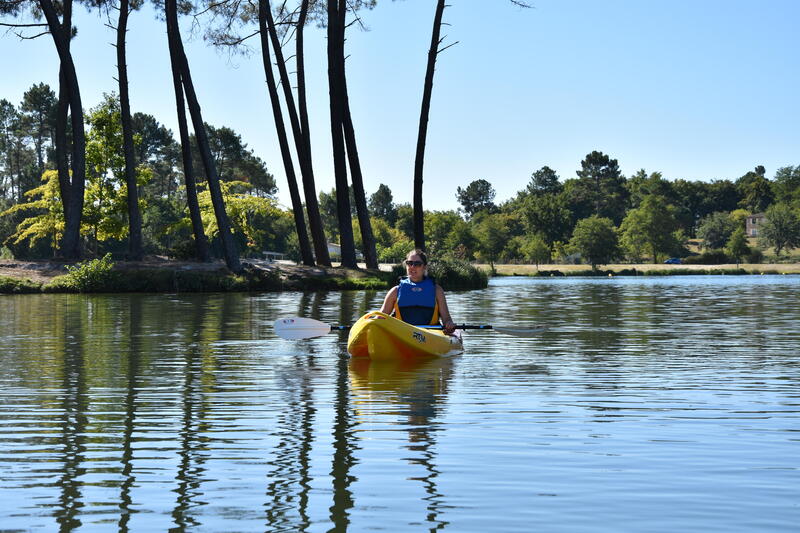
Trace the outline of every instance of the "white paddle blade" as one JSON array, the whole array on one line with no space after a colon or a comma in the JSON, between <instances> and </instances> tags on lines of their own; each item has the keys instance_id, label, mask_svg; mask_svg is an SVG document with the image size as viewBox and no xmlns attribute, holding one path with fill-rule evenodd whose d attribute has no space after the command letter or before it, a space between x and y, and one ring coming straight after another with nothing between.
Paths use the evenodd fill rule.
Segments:
<instances>
[{"instance_id":1,"label":"white paddle blade","mask_svg":"<svg viewBox=\"0 0 800 533\"><path fill-rule=\"evenodd\" d=\"M546 326L540 326L531 328L511 327L504 327L492 326L493 330L501 333L519 337L535 337L548 329Z\"/></svg>"},{"instance_id":2,"label":"white paddle blade","mask_svg":"<svg viewBox=\"0 0 800 533\"><path fill-rule=\"evenodd\" d=\"M274 329L276 334L283 339L290 340L297 340L311 338L326 335L331 331L330 325L324 323L313 319L298 317L292 317L275 320Z\"/></svg>"}]
</instances>

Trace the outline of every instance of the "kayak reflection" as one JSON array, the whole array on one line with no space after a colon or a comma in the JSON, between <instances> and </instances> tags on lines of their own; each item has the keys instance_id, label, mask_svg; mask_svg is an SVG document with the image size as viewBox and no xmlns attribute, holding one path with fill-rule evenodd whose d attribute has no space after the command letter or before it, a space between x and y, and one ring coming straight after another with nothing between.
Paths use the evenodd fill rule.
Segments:
<instances>
[{"instance_id":1,"label":"kayak reflection","mask_svg":"<svg viewBox=\"0 0 800 533\"><path fill-rule=\"evenodd\" d=\"M351 358L348 365L355 413L362 431L370 427L380 428L382 418L395 421L404 417L406 421L404 425L408 433L408 444L404 447L412 453L405 460L424 469L421 475L397 481L402 484L408 481L419 482L427 495L423 500L427 505L422 519L431 530L437 530L448 524L440 516L445 507L445 496L440 492L437 482L440 472L437 463L437 443L443 436L444 427L437 422L443 418L449 386L453 376L454 358L438 358L425 361L374 361L369 359Z\"/></svg>"}]
</instances>

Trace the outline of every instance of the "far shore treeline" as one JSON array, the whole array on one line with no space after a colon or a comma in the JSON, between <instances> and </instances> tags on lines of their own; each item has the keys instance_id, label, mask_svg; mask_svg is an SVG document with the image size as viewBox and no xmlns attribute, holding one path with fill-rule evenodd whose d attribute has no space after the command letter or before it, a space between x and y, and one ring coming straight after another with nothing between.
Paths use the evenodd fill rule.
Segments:
<instances>
[{"instance_id":1,"label":"far shore treeline","mask_svg":"<svg viewBox=\"0 0 800 533\"><path fill-rule=\"evenodd\" d=\"M576 177L560 177L546 165L520 181L522 188L514 197L498 203L490 181L478 178L453 191L462 207L457 211L424 211L426 248L432 255L492 263L585 262L594 266L615 261L640 262L679 257L685 262L717 263L779 261L800 244L800 165L780 168L770 177L761 165L737 178L706 181L674 180L644 169L629 177L620 174L618 161L596 150L577 163ZM59 240L64 224L53 143L55 94L46 84L37 84L24 94L19 106L0 100L0 237L3 257L30 260L57 257ZM232 128L206 124L206 128L234 238L243 257L262 257L263 250L283 253L293 260L301 260L292 212L276 204L276 181L266 165ZM181 148L171 132L150 114L133 113L137 179L144 253L185 260L196 257L182 174ZM87 181L81 230L84 257L127 257L128 224L119 100L113 93L87 111ZM389 186L382 184L366 198L377 256L380 263L397 263L414 244L413 207L395 203ZM211 197L204 181L198 180L198 202L212 256L223 257ZM324 232L330 242L339 242L336 192L322 190L317 197ZM364 249L352 186L348 187L355 246ZM745 222L750 214L763 214L756 239L745 234ZM203 165L196 149L190 155L196 167ZM704 252L690 256L690 248Z\"/></svg>"},{"instance_id":2,"label":"far shore treeline","mask_svg":"<svg viewBox=\"0 0 800 533\"><path fill-rule=\"evenodd\" d=\"M548 165L518 178L520 191L512 198L496 200L490 176L468 176L453 191L462 207L456 211L429 211L423 205L423 168L434 72L438 53L446 48L440 36L445 0L437 0L422 92L419 133L415 153L407 155L415 170L406 183L392 183L393 187L414 188L413 204L395 204L390 186L382 184L374 191L365 191L346 83L346 31L358 17L358 10L374 7L376 0L332 1L317 0L195 3L166 0L160 5L167 38L179 131L170 131L160 118L130 109L126 49L127 17L144 3L99 1L82 4L100 11L116 35L118 85L99 102L83 102L69 43L74 35L71 1L21 0L0 3L0 16L8 38L51 38L61 63L58 88L38 82L22 95L0 95L0 257L27 260L58 258L70 261L111 256L136 262L148 256L204 261L221 257L232 272L242 271L241 257L261 257L264 251L280 253L305 265L330 266L332 258L346 267L357 267L357 249L368 268L377 269L379 263L397 263L411 248L422 247L435 257L494 263L581 262L595 266L615 261L632 262L676 260L707 263L781 261L800 245L800 166L742 169L742 175L689 180L648 169L624 177L614 156L600 151L575 155L575 176L558 176ZM184 51L179 24L181 16L201 11L210 16L205 31L214 46L235 48L249 37L258 37L281 162L263 160L231 126L205 123L192 81L191 60ZM331 146L314 149L331 150L336 185L332 191L316 191L305 87L303 31L319 25L326 31ZM277 184L269 167L281 164L293 203L289 209L276 203ZM330 243L337 243L340 256L331 258ZM511 5L527 7L524 1L512 0Z\"/></svg>"}]
</instances>

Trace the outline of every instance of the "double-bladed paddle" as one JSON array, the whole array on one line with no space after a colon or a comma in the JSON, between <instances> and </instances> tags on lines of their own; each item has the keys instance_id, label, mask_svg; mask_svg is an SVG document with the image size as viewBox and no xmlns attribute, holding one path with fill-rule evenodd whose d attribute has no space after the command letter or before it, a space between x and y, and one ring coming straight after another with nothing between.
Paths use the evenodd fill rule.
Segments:
<instances>
[{"instance_id":1,"label":"double-bladed paddle","mask_svg":"<svg viewBox=\"0 0 800 533\"><path fill-rule=\"evenodd\" d=\"M277 319L274 324L274 330L279 337L288 340L295 340L306 339L325 335L333 331L345 331L351 329L350 325L331 325L314 319L299 317ZM485 325L462 324L454 326L458 329L492 330L497 332L520 337L533 337L547 329L543 326L528 328ZM427 326L423 325L418 327L429 329L442 329L441 325L433 325Z\"/></svg>"}]
</instances>

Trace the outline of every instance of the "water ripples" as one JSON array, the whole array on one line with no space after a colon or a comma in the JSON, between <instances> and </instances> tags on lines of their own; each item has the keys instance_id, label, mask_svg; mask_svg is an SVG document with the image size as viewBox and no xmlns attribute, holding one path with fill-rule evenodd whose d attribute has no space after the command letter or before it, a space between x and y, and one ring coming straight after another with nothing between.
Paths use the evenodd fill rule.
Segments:
<instances>
[{"instance_id":1,"label":"water ripples","mask_svg":"<svg viewBox=\"0 0 800 533\"><path fill-rule=\"evenodd\" d=\"M800 280L793 277L704 277L676 278L532 279L501 278L483 290L447 295L457 322L549 328L536 337L521 339L489 331L466 333L464 355L417 364L377 365L346 358L343 333L292 343L275 337L270 324L280 316L308 316L333 324L348 324L383 300L377 292L110 296L46 295L0 299L0 482L0 523L5 530L177 530L300 531L380 529L394 531L449 529L456 531L695 530L792 530L800 520L800 461L796 460L800 428Z\"/></svg>"}]
</instances>

